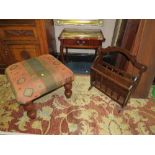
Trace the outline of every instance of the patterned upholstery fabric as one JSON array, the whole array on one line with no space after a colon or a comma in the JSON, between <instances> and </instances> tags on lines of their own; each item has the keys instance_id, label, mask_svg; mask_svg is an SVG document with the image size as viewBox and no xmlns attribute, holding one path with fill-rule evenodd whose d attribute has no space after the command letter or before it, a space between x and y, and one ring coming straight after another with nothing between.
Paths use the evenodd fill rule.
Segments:
<instances>
[{"instance_id":1,"label":"patterned upholstery fabric","mask_svg":"<svg viewBox=\"0 0 155 155\"><path fill-rule=\"evenodd\" d=\"M9 66L6 70L6 74L11 84L13 90L15 94L17 101L23 104L24 104L44 94L62 86L66 83L67 83L74 80L73 72L64 65L62 63L52 56L48 54L33 58L20 62L14 64Z\"/></svg>"}]
</instances>

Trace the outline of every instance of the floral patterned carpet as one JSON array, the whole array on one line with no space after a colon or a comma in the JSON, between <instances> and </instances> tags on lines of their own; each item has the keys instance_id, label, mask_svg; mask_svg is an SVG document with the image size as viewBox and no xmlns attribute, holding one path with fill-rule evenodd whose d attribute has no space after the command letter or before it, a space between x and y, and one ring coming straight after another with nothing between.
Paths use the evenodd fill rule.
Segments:
<instances>
[{"instance_id":1,"label":"floral patterned carpet","mask_svg":"<svg viewBox=\"0 0 155 155\"><path fill-rule=\"evenodd\" d=\"M117 112L119 106L115 102L95 88L93 88L88 92L89 84L89 76L75 76L75 80L73 84L73 94L70 99L66 99L64 95L64 88L61 88L35 101L35 106L37 110L37 118L33 120L26 116L28 115L23 109L16 101L9 84L5 76L0 74L0 131L15 133L41 134L68 135L91 134L95 135L100 134L118 134L116 135L125 134L155 134L155 102L151 99L130 99L129 103L121 113Z\"/></svg>"}]
</instances>

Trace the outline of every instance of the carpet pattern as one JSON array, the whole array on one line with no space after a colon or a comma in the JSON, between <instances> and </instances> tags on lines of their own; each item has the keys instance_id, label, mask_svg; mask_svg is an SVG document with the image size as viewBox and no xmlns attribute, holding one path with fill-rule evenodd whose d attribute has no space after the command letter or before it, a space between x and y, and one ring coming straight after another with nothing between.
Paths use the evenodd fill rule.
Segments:
<instances>
[{"instance_id":1,"label":"carpet pattern","mask_svg":"<svg viewBox=\"0 0 155 155\"><path fill-rule=\"evenodd\" d=\"M125 134L155 134L155 102L151 99L130 99L129 103L121 113L117 112L119 106L112 100L101 92L94 88L88 91L89 85L89 76L75 76L75 80L73 84L73 94L70 99L66 99L64 93L64 88L61 88L35 101L35 106L37 110L37 119L32 120L28 117L26 112L23 109L17 102L13 94L9 83L4 75L0 75L0 131L11 132L16 133L41 134L72 135L87 134L91 135L102 134L118 134L116 135Z\"/></svg>"}]
</instances>

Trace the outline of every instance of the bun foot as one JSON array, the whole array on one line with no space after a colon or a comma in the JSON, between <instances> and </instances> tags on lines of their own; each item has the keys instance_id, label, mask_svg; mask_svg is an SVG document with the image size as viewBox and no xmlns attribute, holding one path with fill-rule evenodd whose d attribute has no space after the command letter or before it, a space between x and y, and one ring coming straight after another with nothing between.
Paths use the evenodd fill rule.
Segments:
<instances>
[{"instance_id":1,"label":"bun foot","mask_svg":"<svg viewBox=\"0 0 155 155\"><path fill-rule=\"evenodd\" d=\"M66 98L70 98L72 94L72 91L71 90L67 90L66 92L65 90L65 94Z\"/></svg>"},{"instance_id":2,"label":"bun foot","mask_svg":"<svg viewBox=\"0 0 155 155\"><path fill-rule=\"evenodd\" d=\"M28 118L29 116L31 119L35 119L36 117L36 112L35 107L33 103L34 102L30 102L24 105L23 106L25 111L27 111Z\"/></svg>"},{"instance_id":3,"label":"bun foot","mask_svg":"<svg viewBox=\"0 0 155 155\"><path fill-rule=\"evenodd\" d=\"M72 89L71 91L72 87L72 82L68 83L64 85L65 90L65 94L66 98L70 98L72 94Z\"/></svg>"},{"instance_id":4,"label":"bun foot","mask_svg":"<svg viewBox=\"0 0 155 155\"><path fill-rule=\"evenodd\" d=\"M32 118L30 119L35 119L36 117L36 111L34 110L32 111L28 111L27 113L28 117Z\"/></svg>"}]
</instances>

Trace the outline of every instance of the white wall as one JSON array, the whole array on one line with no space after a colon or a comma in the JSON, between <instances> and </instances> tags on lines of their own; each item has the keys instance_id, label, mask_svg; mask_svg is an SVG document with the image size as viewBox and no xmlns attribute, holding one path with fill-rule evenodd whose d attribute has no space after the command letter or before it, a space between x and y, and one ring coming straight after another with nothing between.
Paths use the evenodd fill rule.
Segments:
<instances>
[{"instance_id":1,"label":"white wall","mask_svg":"<svg viewBox=\"0 0 155 155\"><path fill-rule=\"evenodd\" d=\"M104 23L103 26L92 26L88 25L90 26L86 25L78 26L69 25L61 26L55 25L55 35L57 48L57 52L61 51L60 50L60 40L59 42L58 38L61 32L64 28L81 28L88 29L86 28L91 29L101 29L106 40L105 39L105 43L104 41L102 45L104 47L110 46L111 44L112 39L115 25L115 21L117 20L114 19L104 19ZM73 53L94 53L94 50L88 49L68 49L68 52Z\"/></svg>"}]
</instances>

